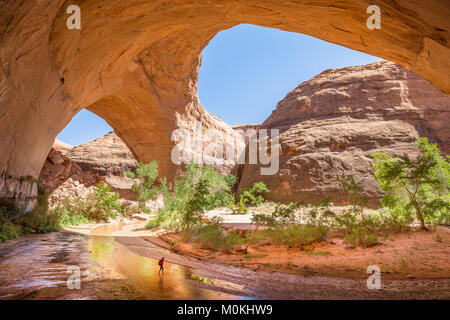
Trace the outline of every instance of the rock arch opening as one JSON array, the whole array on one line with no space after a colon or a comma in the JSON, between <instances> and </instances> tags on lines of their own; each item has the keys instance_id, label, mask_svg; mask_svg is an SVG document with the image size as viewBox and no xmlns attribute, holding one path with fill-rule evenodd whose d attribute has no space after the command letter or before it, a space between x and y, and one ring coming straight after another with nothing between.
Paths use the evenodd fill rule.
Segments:
<instances>
[{"instance_id":1,"label":"rock arch opening","mask_svg":"<svg viewBox=\"0 0 450 320\"><path fill-rule=\"evenodd\" d=\"M269 117L276 104L301 83L310 79L326 70L368 64L382 59L375 57L306 35L246 24L242 24L220 32L214 37L202 51L202 61L199 71L198 92L199 100L208 112L220 117L229 125L250 124L261 124Z\"/></svg>"},{"instance_id":2,"label":"rock arch opening","mask_svg":"<svg viewBox=\"0 0 450 320\"><path fill-rule=\"evenodd\" d=\"M87 143L103 136L109 132L113 131L113 128L104 120L100 117L85 109L83 109L77 113L60 133L57 135L56 139L75 147L85 143Z\"/></svg>"}]
</instances>

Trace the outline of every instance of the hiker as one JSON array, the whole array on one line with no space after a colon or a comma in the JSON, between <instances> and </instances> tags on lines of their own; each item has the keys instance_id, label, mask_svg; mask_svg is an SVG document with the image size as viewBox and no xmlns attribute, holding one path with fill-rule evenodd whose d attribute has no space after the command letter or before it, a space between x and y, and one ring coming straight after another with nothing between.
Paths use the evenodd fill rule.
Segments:
<instances>
[{"instance_id":1,"label":"hiker","mask_svg":"<svg viewBox=\"0 0 450 320\"><path fill-rule=\"evenodd\" d=\"M161 271L164 271L163 267L164 261L164 257L162 257L159 261L158 263L160 267L159 273Z\"/></svg>"}]
</instances>

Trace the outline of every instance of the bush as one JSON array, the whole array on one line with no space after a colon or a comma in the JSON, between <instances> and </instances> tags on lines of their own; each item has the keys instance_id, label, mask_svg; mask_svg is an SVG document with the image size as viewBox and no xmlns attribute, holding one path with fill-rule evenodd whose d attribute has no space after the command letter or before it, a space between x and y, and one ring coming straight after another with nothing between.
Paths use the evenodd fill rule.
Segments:
<instances>
[{"instance_id":1,"label":"bush","mask_svg":"<svg viewBox=\"0 0 450 320\"><path fill-rule=\"evenodd\" d=\"M10 221L20 216L20 211L14 199L5 198L1 198L3 199L0 199L0 223L2 223Z\"/></svg>"},{"instance_id":2,"label":"bush","mask_svg":"<svg viewBox=\"0 0 450 320\"><path fill-rule=\"evenodd\" d=\"M183 231L183 241L195 241L200 242L202 248L214 250L219 250L230 251L233 247L241 245L245 242L245 238L241 237L239 233L235 232L226 232L221 228L218 220L214 220L210 222L203 225L199 225L192 229L187 229Z\"/></svg>"},{"instance_id":3,"label":"bush","mask_svg":"<svg viewBox=\"0 0 450 320\"><path fill-rule=\"evenodd\" d=\"M252 223L256 224L256 229L247 236L247 248L250 243L256 243L262 241L269 237L275 244L291 247L296 247L305 248L316 242L320 242L325 240L329 228L322 223L317 219L318 211L313 211L307 223L303 224L296 211L301 205L301 203L292 203L288 205L277 204L274 211L270 214L261 213L255 214L252 218ZM259 231L260 226L268 229Z\"/></svg>"},{"instance_id":4,"label":"bush","mask_svg":"<svg viewBox=\"0 0 450 320\"><path fill-rule=\"evenodd\" d=\"M77 225L86 223L107 221L111 218L114 218L123 211L118 200L119 198L119 193L115 192L111 192L111 187L106 184L100 183L96 188L95 192L89 194L86 199L77 198L73 199L69 198L65 199L62 205L58 206L52 210L52 213L57 214L59 217L60 224L63 226L70 225Z\"/></svg>"},{"instance_id":5,"label":"bush","mask_svg":"<svg viewBox=\"0 0 450 320\"><path fill-rule=\"evenodd\" d=\"M248 206L257 206L263 203L265 199L264 195L270 191L267 187L263 182L257 182L251 187L243 191L240 195L238 201L234 200L236 199L230 195L229 196L226 205L232 212L234 214L244 214L248 213Z\"/></svg>"},{"instance_id":6,"label":"bush","mask_svg":"<svg viewBox=\"0 0 450 320\"><path fill-rule=\"evenodd\" d=\"M42 233L58 231L60 228L57 214L48 211L48 193L44 187L38 186L37 206L30 212L26 213L22 213L13 199L2 199L0 202L0 242L18 237L19 236L30 233Z\"/></svg>"},{"instance_id":7,"label":"bush","mask_svg":"<svg viewBox=\"0 0 450 320\"><path fill-rule=\"evenodd\" d=\"M256 183L251 187L243 191L240 196L245 204L251 206L257 206L264 202L266 193L270 192L270 191L265 184L265 183L260 181Z\"/></svg>"},{"instance_id":8,"label":"bush","mask_svg":"<svg viewBox=\"0 0 450 320\"><path fill-rule=\"evenodd\" d=\"M227 206L232 212L232 214L244 214L248 213L248 208L246 205L243 196L239 197L239 201L237 203L234 198L235 197L230 196L228 201Z\"/></svg>"},{"instance_id":9,"label":"bush","mask_svg":"<svg viewBox=\"0 0 450 320\"><path fill-rule=\"evenodd\" d=\"M303 248L314 243L320 242L325 240L328 230L328 228L324 226L306 225L302 225L298 224L296 225L291 225L285 228L281 228L273 229L268 231L268 235L276 244L280 245L284 245L290 247L296 247Z\"/></svg>"},{"instance_id":10,"label":"bush","mask_svg":"<svg viewBox=\"0 0 450 320\"><path fill-rule=\"evenodd\" d=\"M149 220L145 227L147 229L152 229L157 227L158 225L158 220L156 219L152 219L150 220Z\"/></svg>"},{"instance_id":11,"label":"bush","mask_svg":"<svg viewBox=\"0 0 450 320\"><path fill-rule=\"evenodd\" d=\"M25 234L25 232L20 225L14 224L8 221L0 223L0 242L1 242L15 238Z\"/></svg>"},{"instance_id":12,"label":"bush","mask_svg":"<svg viewBox=\"0 0 450 320\"><path fill-rule=\"evenodd\" d=\"M366 228L362 227L357 227L353 229L345 236L345 242L349 245L353 247L355 247L359 245L361 246L368 247L378 244L378 238L377 234L373 233L370 233Z\"/></svg>"}]
</instances>

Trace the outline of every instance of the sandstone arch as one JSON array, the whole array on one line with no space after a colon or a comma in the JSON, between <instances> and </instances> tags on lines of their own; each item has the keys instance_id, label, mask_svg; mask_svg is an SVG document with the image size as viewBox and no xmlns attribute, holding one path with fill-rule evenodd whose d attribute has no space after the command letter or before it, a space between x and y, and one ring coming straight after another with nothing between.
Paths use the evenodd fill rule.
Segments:
<instances>
[{"instance_id":1,"label":"sandstone arch","mask_svg":"<svg viewBox=\"0 0 450 320\"><path fill-rule=\"evenodd\" d=\"M361 0L286 1L276 0L208 0L143 1L137 0L85 0L78 3L81 8L82 18L82 30L68 30L65 25L67 17L66 8L73 2L60 0L24 1L6 0L0 6L0 139L1 143L0 164L0 190L5 188L5 177L19 178L25 176L37 177L55 137L78 111L85 107L104 118L117 132L140 161L159 159L162 164L164 175L173 175L174 167L167 159L171 148L170 134L173 129L186 126L195 119L202 118L205 124L227 130L218 119L209 115L198 102L196 88L201 51L216 33L241 23L247 23L302 33L391 60L408 67L427 79L444 92L450 93L450 20L450 5L447 0L430 0L425 4L419 0L374 0L369 2ZM366 8L371 4L379 5L382 12L382 30L369 30L366 26Z\"/></svg>"}]
</instances>

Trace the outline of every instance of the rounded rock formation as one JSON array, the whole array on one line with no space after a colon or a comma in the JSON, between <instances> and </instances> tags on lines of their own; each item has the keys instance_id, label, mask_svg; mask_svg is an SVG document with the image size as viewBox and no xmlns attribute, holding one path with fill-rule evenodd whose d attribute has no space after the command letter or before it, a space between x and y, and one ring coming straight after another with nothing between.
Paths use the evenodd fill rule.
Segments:
<instances>
[{"instance_id":1,"label":"rounded rock formation","mask_svg":"<svg viewBox=\"0 0 450 320\"><path fill-rule=\"evenodd\" d=\"M247 164L238 166L234 171L238 174L239 192L249 187L255 182L262 181L271 189L269 199L282 202L301 201L318 204L326 197L330 197L335 204L348 204L348 197L339 187L337 177L344 175L353 175L357 183L361 184L370 200L370 205L376 207L383 194L374 178L371 154L376 152L385 151L392 155L408 154L413 155L419 153L415 141L421 136L428 137L431 142L437 143L443 153L450 154L450 97L437 89L413 72L392 62L380 61L369 65L328 70L301 84L278 103L276 108L259 129L278 129L280 133L279 173L275 175L261 175L259 164Z\"/></svg>"}]
</instances>

